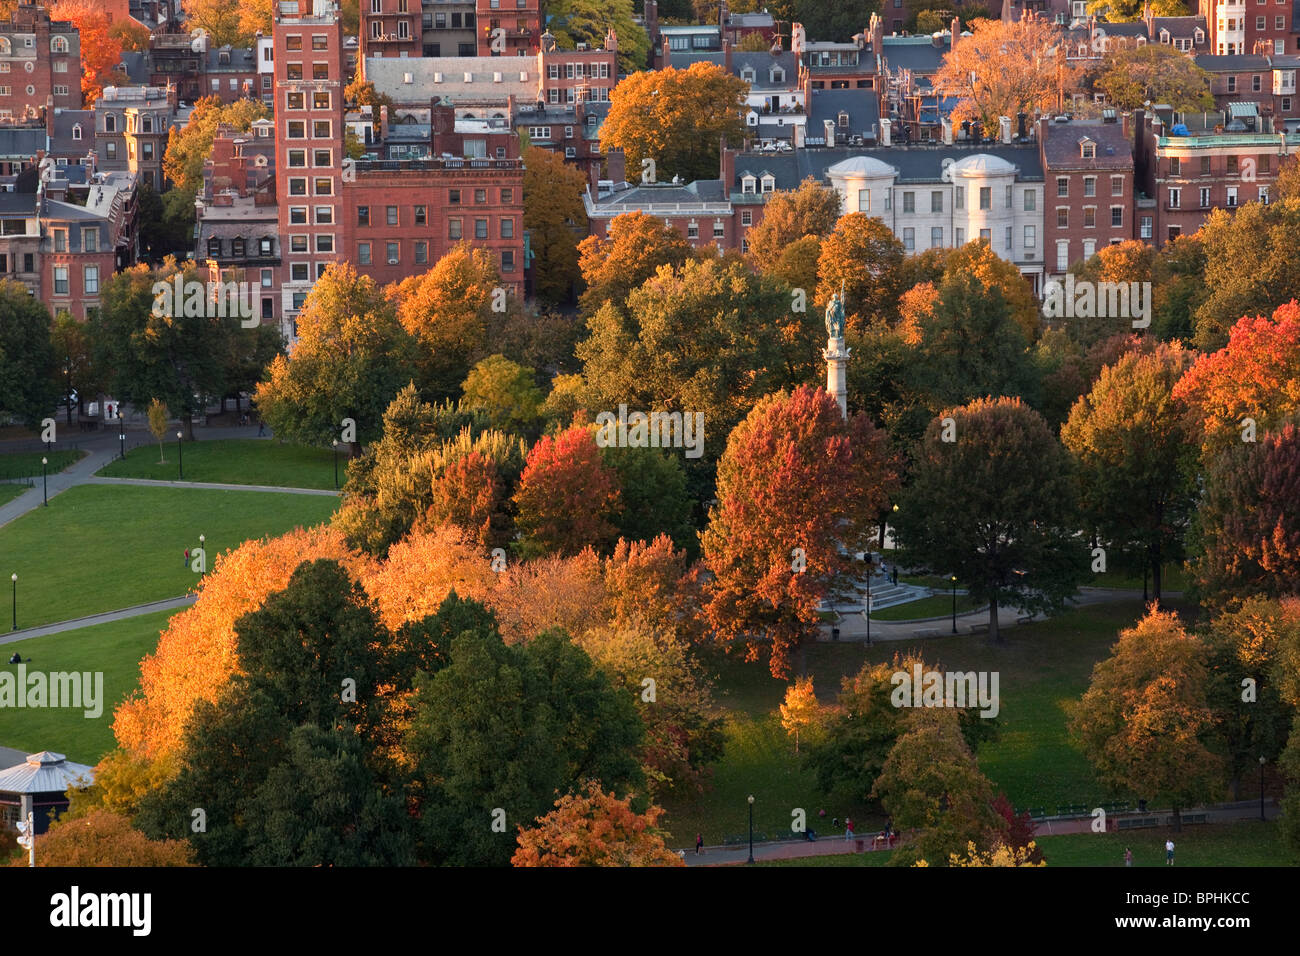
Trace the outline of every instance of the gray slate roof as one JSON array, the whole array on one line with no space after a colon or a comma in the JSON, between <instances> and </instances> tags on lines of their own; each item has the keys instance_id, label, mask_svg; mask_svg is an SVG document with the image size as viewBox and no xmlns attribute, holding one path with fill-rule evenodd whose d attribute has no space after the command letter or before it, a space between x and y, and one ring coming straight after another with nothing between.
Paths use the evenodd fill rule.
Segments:
<instances>
[{"instance_id":1,"label":"gray slate roof","mask_svg":"<svg viewBox=\"0 0 1300 956\"><path fill-rule=\"evenodd\" d=\"M93 768L87 765L71 762L62 754L44 751L26 757L24 762L0 772L0 792L14 794L62 793L73 785L86 786L93 782Z\"/></svg>"},{"instance_id":2,"label":"gray slate roof","mask_svg":"<svg viewBox=\"0 0 1300 956\"><path fill-rule=\"evenodd\" d=\"M735 163L736 180L732 185L733 192L740 193L740 178L748 172L760 180L764 172L771 172L778 190L795 189L807 176L826 182L826 169L848 158L864 156L880 160L900 170L897 182L941 182L943 160L950 157L955 161L977 154L988 154L1004 159L1018 167L1020 181L1042 180L1043 172L1036 144L1020 145L985 144L980 146L911 147L905 146L870 148L829 148L796 150L790 153L739 154Z\"/></svg>"},{"instance_id":3,"label":"gray slate roof","mask_svg":"<svg viewBox=\"0 0 1300 956\"><path fill-rule=\"evenodd\" d=\"M849 131L855 134L872 134L879 121L879 103L874 90L858 89L842 90L813 90L808 118L808 136L823 136L823 125L826 120L838 123L838 116L841 111L847 111L849 115Z\"/></svg>"},{"instance_id":4,"label":"gray slate roof","mask_svg":"<svg viewBox=\"0 0 1300 956\"><path fill-rule=\"evenodd\" d=\"M0 127L0 156L17 158L28 160L34 157L38 150L45 150L49 141L44 127Z\"/></svg>"}]
</instances>

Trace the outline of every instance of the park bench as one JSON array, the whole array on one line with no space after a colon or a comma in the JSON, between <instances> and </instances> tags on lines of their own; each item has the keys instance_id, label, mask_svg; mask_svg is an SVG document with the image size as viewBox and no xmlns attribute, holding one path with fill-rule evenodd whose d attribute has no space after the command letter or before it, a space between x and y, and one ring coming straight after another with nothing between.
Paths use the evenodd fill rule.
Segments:
<instances>
[{"instance_id":1,"label":"park bench","mask_svg":"<svg viewBox=\"0 0 1300 956\"><path fill-rule=\"evenodd\" d=\"M1139 817L1125 817L1119 819L1117 829L1122 830L1161 826L1161 818L1158 816L1141 816Z\"/></svg>"},{"instance_id":2,"label":"park bench","mask_svg":"<svg viewBox=\"0 0 1300 956\"><path fill-rule=\"evenodd\" d=\"M1085 805L1073 804L1075 805L1058 805L1057 812L1057 816L1073 816L1086 815L1090 813L1089 808Z\"/></svg>"}]
</instances>

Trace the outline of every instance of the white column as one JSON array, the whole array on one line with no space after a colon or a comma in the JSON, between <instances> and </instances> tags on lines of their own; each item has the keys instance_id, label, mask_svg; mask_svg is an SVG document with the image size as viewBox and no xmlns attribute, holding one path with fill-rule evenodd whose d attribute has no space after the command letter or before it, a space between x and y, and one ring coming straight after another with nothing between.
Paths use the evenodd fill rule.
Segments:
<instances>
[{"instance_id":1,"label":"white column","mask_svg":"<svg viewBox=\"0 0 1300 956\"><path fill-rule=\"evenodd\" d=\"M847 397L846 368L851 350L845 347L843 338L829 338L827 347L822 354L827 363L827 378L826 391L836 399L843 417L847 419Z\"/></svg>"}]
</instances>

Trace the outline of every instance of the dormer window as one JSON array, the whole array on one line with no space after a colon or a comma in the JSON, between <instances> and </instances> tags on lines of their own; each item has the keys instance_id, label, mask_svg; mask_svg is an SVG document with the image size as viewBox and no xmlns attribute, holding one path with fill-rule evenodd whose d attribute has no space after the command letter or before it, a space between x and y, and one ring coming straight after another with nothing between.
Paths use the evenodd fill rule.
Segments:
<instances>
[{"instance_id":1,"label":"dormer window","mask_svg":"<svg viewBox=\"0 0 1300 956\"><path fill-rule=\"evenodd\" d=\"M845 111L840 111L837 118L837 126L842 129L847 129L849 125L849 114Z\"/></svg>"},{"instance_id":2,"label":"dormer window","mask_svg":"<svg viewBox=\"0 0 1300 956\"><path fill-rule=\"evenodd\" d=\"M742 194L754 194L756 191L757 180L753 175L747 174L742 178Z\"/></svg>"},{"instance_id":3,"label":"dormer window","mask_svg":"<svg viewBox=\"0 0 1300 956\"><path fill-rule=\"evenodd\" d=\"M772 83L785 83L785 72L783 68L777 67L773 67L769 73L769 81Z\"/></svg>"},{"instance_id":4,"label":"dormer window","mask_svg":"<svg viewBox=\"0 0 1300 956\"><path fill-rule=\"evenodd\" d=\"M1086 159L1095 159L1095 154L1096 146L1095 142L1085 138L1080 141L1081 158Z\"/></svg>"},{"instance_id":5,"label":"dormer window","mask_svg":"<svg viewBox=\"0 0 1300 956\"><path fill-rule=\"evenodd\" d=\"M1171 41L1171 35L1167 29L1162 28L1159 32L1159 39L1161 44L1169 45Z\"/></svg>"},{"instance_id":6,"label":"dormer window","mask_svg":"<svg viewBox=\"0 0 1300 956\"><path fill-rule=\"evenodd\" d=\"M69 52L69 46L68 41L65 37L59 36L51 38L51 52L55 54L65 54Z\"/></svg>"},{"instance_id":7,"label":"dormer window","mask_svg":"<svg viewBox=\"0 0 1300 956\"><path fill-rule=\"evenodd\" d=\"M1195 43L1200 44L1204 42L1205 36L1204 31L1199 28L1197 28L1194 33Z\"/></svg>"},{"instance_id":8,"label":"dormer window","mask_svg":"<svg viewBox=\"0 0 1300 956\"><path fill-rule=\"evenodd\" d=\"M117 123L115 114L110 114L105 115L104 124L105 132L110 133L116 132Z\"/></svg>"},{"instance_id":9,"label":"dormer window","mask_svg":"<svg viewBox=\"0 0 1300 956\"><path fill-rule=\"evenodd\" d=\"M773 176L769 174L762 176L761 185L761 191L764 194L774 191L775 187L775 181Z\"/></svg>"},{"instance_id":10,"label":"dormer window","mask_svg":"<svg viewBox=\"0 0 1300 956\"><path fill-rule=\"evenodd\" d=\"M741 78L746 82L751 84L755 81L756 77L755 71L749 67L744 67L741 72Z\"/></svg>"},{"instance_id":11,"label":"dormer window","mask_svg":"<svg viewBox=\"0 0 1300 956\"><path fill-rule=\"evenodd\" d=\"M82 128L80 124L77 124L72 127L71 136L72 140L77 141L82 140Z\"/></svg>"}]
</instances>

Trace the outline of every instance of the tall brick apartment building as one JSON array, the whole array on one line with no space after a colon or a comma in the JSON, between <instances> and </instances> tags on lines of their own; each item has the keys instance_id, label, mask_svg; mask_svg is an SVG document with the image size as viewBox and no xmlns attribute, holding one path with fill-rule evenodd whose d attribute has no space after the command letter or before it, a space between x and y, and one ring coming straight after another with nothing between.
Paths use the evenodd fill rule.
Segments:
<instances>
[{"instance_id":1,"label":"tall brick apartment building","mask_svg":"<svg viewBox=\"0 0 1300 956\"><path fill-rule=\"evenodd\" d=\"M79 109L82 105L81 80L81 49L79 32L70 22L52 21L47 10L34 4L20 3L9 20L0 22L0 121L34 116L52 100L54 108Z\"/></svg>"}]
</instances>

